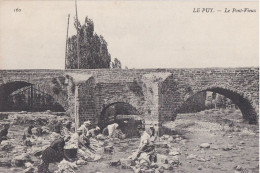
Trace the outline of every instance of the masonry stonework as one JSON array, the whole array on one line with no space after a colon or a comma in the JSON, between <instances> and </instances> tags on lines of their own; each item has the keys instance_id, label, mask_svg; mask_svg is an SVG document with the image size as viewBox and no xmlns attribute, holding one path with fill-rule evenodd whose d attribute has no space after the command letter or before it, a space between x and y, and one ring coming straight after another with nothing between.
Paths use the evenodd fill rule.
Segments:
<instances>
[{"instance_id":1,"label":"masonry stonework","mask_svg":"<svg viewBox=\"0 0 260 173\"><path fill-rule=\"evenodd\" d=\"M259 68L207 68L203 69L141 69L137 70L133 69L127 70L116 69L78 70L0 70L0 94L1 96L0 109L3 104L7 95L16 90L25 86L27 83L35 85L42 91L50 94L72 116L74 116L75 94L75 85L78 85L79 107L79 116L80 122L90 120L97 125L102 119L102 114L109 106L120 102L129 104L137 109L141 117L148 121L157 121L157 123L162 123L169 120L174 120L178 113L179 109L186 100L198 93L205 91L212 91L224 95L233 101L240 109L245 119L252 123L258 122L259 98ZM53 84L54 77L59 81L65 77L66 82L59 82L61 91L58 94L53 92L53 87L58 87Z\"/></svg>"}]
</instances>

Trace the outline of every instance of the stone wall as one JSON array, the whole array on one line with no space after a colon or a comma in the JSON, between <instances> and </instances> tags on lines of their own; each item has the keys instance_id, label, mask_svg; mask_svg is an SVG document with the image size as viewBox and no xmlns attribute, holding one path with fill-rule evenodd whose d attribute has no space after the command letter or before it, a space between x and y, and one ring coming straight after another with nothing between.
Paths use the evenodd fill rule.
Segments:
<instances>
[{"instance_id":1,"label":"stone wall","mask_svg":"<svg viewBox=\"0 0 260 173\"><path fill-rule=\"evenodd\" d=\"M96 116L95 97L95 84L94 79L93 77L84 82L80 83L78 89L79 113L79 119L80 125L85 121L89 120L93 123L96 124L97 122Z\"/></svg>"},{"instance_id":2,"label":"stone wall","mask_svg":"<svg viewBox=\"0 0 260 173\"><path fill-rule=\"evenodd\" d=\"M62 87L63 92L56 94L53 93L53 79L62 77L73 74L89 75L93 77L93 81L86 79L86 83L79 88L80 104L80 114L82 121L89 119L95 122L100 121L100 116L105 107L117 102L124 102L129 104L136 108L147 120L157 120L162 122L174 119L177 114L177 110L184 104L187 99L202 91L212 91L226 96L239 106L245 119L254 119L258 122L259 98L259 68L206 68L204 69L133 69L126 70L118 69L74 70L0 70L0 88L8 83L16 81L26 82L37 85L42 90L50 94L69 112L73 114L73 106L75 98L73 92L73 86L69 83L65 83Z\"/></svg>"},{"instance_id":3,"label":"stone wall","mask_svg":"<svg viewBox=\"0 0 260 173\"><path fill-rule=\"evenodd\" d=\"M259 86L258 81L259 76L258 69L195 69L181 69L179 70L174 70L170 71L173 75L165 80L162 84L161 91L165 91L165 87L167 92L161 92L161 101L159 101L161 109L160 108L161 121L165 121L169 120L169 117L176 116L177 111L187 99L198 93L202 91L210 91L218 93L223 95L231 99L235 103L239 106L243 114L244 118L250 121L253 119L258 119L258 112L259 106L258 97L259 99L258 90ZM165 105L175 105L169 107Z\"/></svg>"}]
</instances>

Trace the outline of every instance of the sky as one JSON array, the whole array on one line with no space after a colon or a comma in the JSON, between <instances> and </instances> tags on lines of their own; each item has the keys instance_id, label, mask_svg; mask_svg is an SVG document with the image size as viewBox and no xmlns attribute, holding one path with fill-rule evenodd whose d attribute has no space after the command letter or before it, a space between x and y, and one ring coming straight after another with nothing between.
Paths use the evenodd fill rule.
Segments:
<instances>
[{"instance_id":1,"label":"sky","mask_svg":"<svg viewBox=\"0 0 260 173\"><path fill-rule=\"evenodd\" d=\"M193 68L216 67L257 67L259 63L259 21L258 2L203 2L181 1L111 1L78 1L78 14L80 22L83 23L86 16L93 20L95 27L95 31L98 35L102 35L108 43L108 49L111 55L112 59L118 58L124 67L140 69L141 68ZM69 37L76 33L75 29L73 25L75 13L74 1L0 1L0 69L64 69L65 55L65 47L67 23L68 14L70 14ZM233 8L239 9L248 8L257 11L252 13L224 13L225 8L233 10ZM215 13L193 13L194 8L214 8ZM22 10L19 12L15 12L16 7ZM223 12L215 12L220 9Z\"/></svg>"}]
</instances>

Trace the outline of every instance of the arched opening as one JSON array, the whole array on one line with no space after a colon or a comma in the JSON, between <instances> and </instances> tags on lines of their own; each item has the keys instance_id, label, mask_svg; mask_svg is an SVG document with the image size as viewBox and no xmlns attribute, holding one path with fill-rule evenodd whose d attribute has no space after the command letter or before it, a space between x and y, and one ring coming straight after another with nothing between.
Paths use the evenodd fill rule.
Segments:
<instances>
[{"instance_id":1,"label":"arched opening","mask_svg":"<svg viewBox=\"0 0 260 173\"><path fill-rule=\"evenodd\" d=\"M30 111L34 112L39 111L37 112L43 111L50 110L54 112L65 112L64 108L57 102L55 100L51 95L46 93L42 91L33 84L27 82L21 81L14 81L0 86L0 110L1 112L14 111Z\"/></svg>"},{"instance_id":2,"label":"arched opening","mask_svg":"<svg viewBox=\"0 0 260 173\"><path fill-rule=\"evenodd\" d=\"M242 95L234 91L218 87L214 87L216 88L210 88L199 92L187 99L185 103L177 110L177 113L181 113L184 110L189 110L192 112L197 112L202 110L206 108L208 106L203 107L203 103L198 103L200 102L207 99L205 94L208 92L216 93L223 96L227 98L231 101L229 104L229 106L235 105L235 107L239 108L242 114L244 119L249 121L248 122L251 124L256 124L257 122L257 115L256 111L253 107L251 101L246 98ZM216 95L211 99L215 99L215 103L212 103L215 105L211 108L216 108L218 103L222 101L223 100L216 100L219 99L224 99L221 97L216 99ZM189 108L186 107L188 106Z\"/></svg>"},{"instance_id":3,"label":"arched opening","mask_svg":"<svg viewBox=\"0 0 260 173\"><path fill-rule=\"evenodd\" d=\"M128 137L138 136L139 134L137 128L137 126L142 124L142 121L141 116L137 109L130 104L123 102L117 102L108 105L103 108L101 112L99 122L98 124L101 129L105 128L108 125L114 123L118 123L119 125L119 129Z\"/></svg>"}]
</instances>

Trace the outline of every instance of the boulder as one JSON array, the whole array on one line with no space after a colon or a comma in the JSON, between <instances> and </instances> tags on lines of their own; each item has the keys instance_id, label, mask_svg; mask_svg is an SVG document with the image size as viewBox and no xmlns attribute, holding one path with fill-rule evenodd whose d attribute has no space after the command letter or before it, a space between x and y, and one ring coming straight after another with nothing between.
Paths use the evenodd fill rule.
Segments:
<instances>
[{"instance_id":1,"label":"boulder","mask_svg":"<svg viewBox=\"0 0 260 173\"><path fill-rule=\"evenodd\" d=\"M143 173L155 173L155 170L151 169L146 170L140 171Z\"/></svg>"},{"instance_id":2,"label":"boulder","mask_svg":"<svg viewBox=\"0 0 260 173\"><path fill-rule=\"evenodd\" d=\"M32 147L30 153L31 154L35 156L40 156L43 150L47 148L48 146L44 147Z\"/></svg>"},{"instance_id":3,"label":"boulder","mask_svg":"<svg viewBox=\"0 0 260 173\"><path fill-rule=\"evenodd\" d=\"M195 159L197 156L193 154L191 154L187 156L187 159Z\"/></svg>"},{"instance_id":4,"label":"boulder","mask_svg":"<svg viewBox=\"0 0 260 173\"><path fill-rule=\"evenodd\" d=\"M154 144L156 145L154 146L161 148L169 148L169 144L166 142L158 142Z\"/></svg>"},{"instance_id":5,"label":"boulder","mask_svg":"<svg viewBox=\"0 0 260 173\"><path fill-rule=\"evenodd\" d=\"M47 126L43 126L42 129L42 133L44 134L48 134L50 132L48 127Z\"/></svg>"},{"instance_id":6,"label":"boulder","mask_svg":"<svg viewBox=\"0 0 260 173\"><path fill-rule=\"evenodd\" d=\"M26 168L33 167L33 164L29 162L26 162L25 165Z\"/></svg>"},{"instance_id":7,"label":"boulder","mask_svg":"<svg viewBox=\"0 0 260 173\"><path fill-rule=\"evenodd\" d=\"M168 157L165 155L157 154L157 162L159 163L168 164Z\"/></svg>"},{"instance_id":8,"label":"boulder","mask_svg":"<svg viewBox=\"0 0 260 173\"><path fill-rule=\"evenodd\" d=\"M133 161L130 159L120 159L121 167L126 169L130 169L131 168L129 167L134 165L134 161Z\"/></svg>"},{"instance_id":9,"label":"boulder","mask_svg":"<svg viewBox=\"0 0 260 173\"><path fill-rule=\"evenodd\" d=\"M112 166L120 166L121 164L120 160L113 160L109 162L109 165Z\"/></svg>"},{"instance_id":10,"label":"boulder","mask_svg":"<svg viewBox=\"0 0 260 173\"><path fill-rule=\"evenodd\" d=\"M11 160L10 160L6 158L0 158L0 167L11 167Z\"/></svg>"},{"instance_id":11,"label":"boulder","mask_svg":"<svg viewBox=\"0 0 260 173\"><path fill-rule=\"evenodd\" d=\"M206 159L202 158L198 158L195 160L202 162L206 162Z\"/></svg>"},{"instance_id":12,"label":"boulder","mask_svg":"<svg viewBox=\"0 0 260 173\"><path fill-rule=\"evenodd\" d=\"M245 144L245 142L244 141L240 141L240 144Z\"/></svg>"},{"instance_id":13,"label":"boulder","mask_svg":"<svg viewBox=\"0 0 260 173\"><path fill-rule=\"evenodd\" d=\"M33 167L29 167L27 168L22 172L25 173L34 173L35 172L35 168Z\"/></svg>"},{"instance_id":14,"label":"boulder","mask_svg":"<svg viewBox=\"0 0 260 173\"><path fill-rule=\"evenodd\" d=\"M49 110L44 111L48 114L52 114L52 112L53 111Z\"/></svg>"},{"instance_id":15,"label":"boulder","mask_svg":"<svg viewBox=\"0 0 260 173\"><path fill-rule=\"evenodd\" d=\"M130 159L120 159L121 166L126 167L124 168L129 168L129 167L134 165L134 162Z\"/></svg>"},{"instance_id":16,"label":"boulder","mask_svg":"<svg viewBox=\"0 0 260 173\"><path fill-rule=\"evenodd\" d=\"M168 139L168 142L173 142L174 140L174 139L171 135Z\"/></svg>"},{"instance_id":17,"label":"boulder","mask_svg":"<svg viewBox=\"0 0 260 173\"><path fill-rule=\"evenodd\" d=\"M179 157L177 156L172 156L174 157L170 157L169 160L170 161L168 161L171 166L178 167L180 164Z\"/></svg>"},{"instance_id":18,"label":"boulder","mask_svg":"<svg viewBox=\"0 0 260 173\"><path fill-rule=\"evenodd\" d=\"M160 138L163 140L168 140L170 136L168 135L164 135Z\"/></svg>"},{"instance_id":19,"label":"boulder","mask_svg":"<svg viewBox=\"0 0 260 173\"><path fill-rule=\"evenodd\" d=\"M12 163L14 165L18 167L26 166L25 165L25 163L29 161L31 161L29 155L27 153L23 153L23 154L17 156L13 158Z\"/></svg>"},{"instance_id":20,"label":"boulder","mask_svg":"<svg viewBox=\"0 0 260 173\"><path fill-rule=\"evenodd\" d=\"M180 152L176 151L170 151L169 154L171 156L180 155Z\"/></svg>"},{"instance_id":21,"label":"boulder","mask_svg":"<svg viewBox=\"0 0 260 173\"><path fill-rule=\"evenodd\" d=\"M200 146L200 148L210 148L210 144L208 143L202 143Z\"/></svg>"},{"instance_id":22,"label":"boulder","mask_svg":"<svg viewBox=\"0 0 260 173\"><path fill-rule=\"evenodd\" d=\"M76 164L79 165L86 165L88 162L81 159L80 159L76 161Z\"/></svg>"},{"instance_id":23,"label":"boulder","mask_svg":"<svg viewBox=\"0 0 260 173\"><path fill-rule=\"evenodd\" d=\"M225 146L221 149L224 151L228 151L233 149L233 146L232 145L229 145Z\"/></svg>"},{"instance_id":24,"label":"boulder","mask_svg":"<svg viewBox=\"0 0 260 173\"><path fill-rule=\"evenodd\" d=\"M35 127L31 129L33 135L37 135L37 127Z\"/></svg>"},{"instance_id":25,"label":"boulder","mask_svg":"<svg viewBox=\"0 0 260 173\"><path fill-rule=\"evenodd\" d=\"M8 152L9 151L13 150L14 146L8 141L2 141L0 148L0 150Z\"/></svg>"},{"instance_id":26,"label":"boulder","mask_svg":"<svg viewBox=\"0 0 260 173\"><path fill-rule=\"evenodd\" d=\"M104 148L104 152L107 153L112 153L113 151L113 146L107 146L105 147Z\"/></svg>"},{"instance_id":27,"label":"boulder","mask_svg":"<svg viewBox=\"0 0 260 173\"><path fill-rule=\"evenodd\" d=\"M105 140L106 138L104 135L100 134L96 136L96 139L101 140Z\"/></svg>"},{"instance_id":28,"label":"boulder","mask_svg":"<svg viewBox=\"0 0 260 173\"><path fill-rule=\"evenodd\" d=\"M242 171L242 166L238 165L233 168L238 171Z\"/></svg>"}]
</instances>

